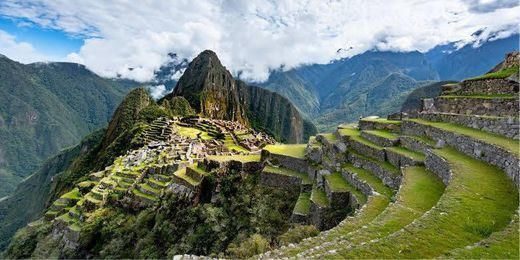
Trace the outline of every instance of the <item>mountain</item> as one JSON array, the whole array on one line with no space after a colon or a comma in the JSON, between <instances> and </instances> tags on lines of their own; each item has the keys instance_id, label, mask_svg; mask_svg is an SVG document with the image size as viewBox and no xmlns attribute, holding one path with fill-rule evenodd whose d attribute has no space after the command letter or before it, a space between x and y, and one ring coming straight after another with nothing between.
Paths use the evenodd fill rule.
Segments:
<instances>
[{"instance_id":1,"label":"mountain","mask_svg":"<svg viewBox=\"0 0 520 260\"><path fill-rule=\"evenodd\" d=\"M204 117L235 121L268 132L279 140L294 143L301 143L316 131L313 125L302 118L298 110L285 98L276 93L259 88L234 79L229 71L222 65L214 51L205 50L190 63L171 94L167 95L163 100L172 101L174 97L184 97L195 111Z\"/></svg>"},{"instance_id":2,"label":"mountain","mask_svg":"<svg viewBox=\"0 0 520 260\"><path fill-rule=\"evenodd\" d=\"M425 54L428 59L439 74L441 80L461 80L467 78L474 77L485 73L493 66L502 61L502 58L505 54L519 49L519 33L506 38L490 41L485 41L475 48L471 43L457 50L454 43L438 46L434 48Z\"/></svg>"},{"instance_id":3,"label":"mountain","mask_svg":"<svg viewBox=\"0 0 520 260\"><path fill-rule=\"evenodd\" d=\"M286 71L279 70L272 73L266 82L260 84L261 87L274 91L288 98L307 118L311 118L320 130L329 130L342 122L353 122L362 116L375 115L383 116L399 111L402 104L408 94L415 89L438 80L458 80L482 74L500 61L504 54L518 49L519 34L503 39L482 42L475 48L471 43L458 49L455 43L438 46L425 53L416 52L395 52L369 51L349 58L338 60L328 64L319 64L305 65Z\"/></svg>"},{"instance_id":4,"label":"mountain","mask_svg":"<svg viewBox=\"0 0 520 260\"><path fill-rule=\"evenodd\" d=\"M284 72L276 71L267 81L260 86L278 92L290 99L305 115L313 120L321 130L330 129L342 122L351 122L362 116L374 114L388 114L398 111L403 100L411 90L429 81L438 79L438 75L428 62L423 54L419 52L400 53L371 51L346 59L339 60L329 64L304 66Z\"/></svg>"},{"instance_id":5,"label":"mountain","mask_svg":"<svg viewBox=\"0 0 520 260\"><path fill-rule=\"evenodd\" d=\"M415 112L420 111L422 105L421 100L424 98L433 98L439 96L442 90L442 86L446 84L454 83L454 81L441 81L422 86L412 91L405 100L402 105L401 112L411 113Z\"/></svg>"},{"instance_id":6,"label":"mountain","mask_svg":"<svg viewBox=\"0 0 520 260\"><path fill-rule=\"evenodd\" d=\"M45 160L64 148L76 144L82 137L95 130L106 125L116 107L130 87L135 86L136 82L105 79L98 76L83 66L78 64L61 62L53 63L36 63L25 65L0 56L0 118L0 198L13 191L17 183L39 168Z\"/></svg>"}]
</instances>

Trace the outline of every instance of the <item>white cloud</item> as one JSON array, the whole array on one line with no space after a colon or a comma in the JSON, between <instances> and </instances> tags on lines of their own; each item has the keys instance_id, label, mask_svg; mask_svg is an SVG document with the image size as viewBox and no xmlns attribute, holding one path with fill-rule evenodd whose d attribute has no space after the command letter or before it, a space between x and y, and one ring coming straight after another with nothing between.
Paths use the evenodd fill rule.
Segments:
<instances>
[{"instance_id":1,"label":"white cloud","mask_svg":"<svg viewBox=\"0 0 520 260\"><path fill-rule=\"evenodd\" d=\"M491 35L505 36L517 31L520 20L520 7L512 1L504 1L450 0L441 1L379 0L366 1L360 0L330 1L314 0L303 1L295 0L266 1L256 0L223 0L219 1L207 0L150 1L142 2L118 0L108 1L97 0L83 1L56 0L52 1L40 0L27 1L3 0L0 6L0 14L27 19L43 27L63 30L71 34L87 37L80 51L67 56L72 61L81 62L97 73L109 77L121 76L143 81L151 79L155 70L168 60L167 52L176 52L179 57L191 59L204 49L211 49L217 52L223 63L235 74L241 73L241 77L252 80L265 80L270 70L283 66L287 69L306 63L326 63L334 59L352 56L374 48L399 51L427 50L439 44L456 41L466 44ZM473 37L472 32L485 28L484 33ZM340 48L345 49L337 53Z\"/></svg>"},{"instance_id":2,"label":"white cloud","mask_svg":"<svg viewBox=\"0 0 520 260\"><path fill-rule=\"evenodd\" d=\"M150 95L156 100L170 93L173 90L168 91L165 86L166 85L156 85L154 86L150 86L146 87L150 90Z\"/></svg>"},{"instance_id":3,"label":"white cloud","mask_svg":"<svg viewBox=\"0 0 520 260\"><path fill-rule=\"evenodd\" d=\"M17 41L14 36L0 29L0 53L16 61L23 63L29 63L39 61L46 61L50 58L36 51L34 47L30 43Z\"/></svg>"}]
</instances>

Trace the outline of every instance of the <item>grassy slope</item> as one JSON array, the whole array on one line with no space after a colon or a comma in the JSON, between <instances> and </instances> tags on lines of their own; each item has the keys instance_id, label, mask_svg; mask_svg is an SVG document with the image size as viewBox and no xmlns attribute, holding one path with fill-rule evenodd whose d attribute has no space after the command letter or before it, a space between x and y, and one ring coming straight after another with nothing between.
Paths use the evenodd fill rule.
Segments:
<instances>
[{"instance_id":1,"label":"grassy slope","mask_svg":"<svg viewBox=\"0 0 520 260\"><path fill-rule=\"evenodd\" d=\"M302 159L305 158L305 149L306 145L304 144L294 145L278 144L276 145L267 145L264 149L274 154L280 154Z\"/></svg>"},{"instance_id":2,"label":"grassy slope","mask_svg":"<svg viewBox=\"0 0 520 260\"><path fill-rule=\"evenodd\" d=\"M462 154L451 148L445 148L433 151L448 160L452 168L453 174L452 179L438 203L430 212L415 221L404 229L385 238L347 251L342 250L332 257L381 258L428 258L438 256L453 249L469 245L487 237L494 232L501 230L508 224L518 205L518 198L510 194L517 194L518 190L506 175L497 168Z\"/></svg>"}]
</instances>

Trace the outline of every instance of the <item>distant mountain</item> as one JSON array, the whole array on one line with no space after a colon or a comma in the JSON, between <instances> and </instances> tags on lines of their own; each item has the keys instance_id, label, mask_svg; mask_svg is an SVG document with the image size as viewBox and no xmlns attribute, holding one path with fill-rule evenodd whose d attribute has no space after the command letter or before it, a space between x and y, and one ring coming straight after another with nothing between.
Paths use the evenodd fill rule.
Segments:
<instances>
[{"instance_id":1,"label":"distant mountain","mask_svg":"<svg viewBox=\"0 0 520 260\"><path fill-rule=\"evenodd\" d=\"M454 83L454 81L441 81L422 86L414 90L408 95L403 104L401 110L403 112L411 113L413 112L420 111L422 105L421 100L424 98L431 98L439 96L442 90L442 85L448 84L450 83Z\"/></svg>"},{"instance_id":2,"label":"distant mountain","mask_svg":"<svg viewBox=\"0 0 520 260\"><path fill-rule=\"evenodd\" d=\"M316 132L315 128L311 123L304 120L297 109L293 106L289 100L278 94L258 87L250 86L243 82L233 78L231 74L220 62L216 54L212 51L206 50L200 54L191 62L178 82L173 93L166 96L163 100L171 100L175 97L184 97L199 114L205 117L235 121L268 132L279 140L294 143L298 143L306 141L308 137Z\"/></svg>"},{"instance_id":3,"label":"distant mountain","mask_svg":"<svg viewBox=\"0 0 520 260\"><path fill-rule=\"evenodd\" d=\"M72 63L36 63L25 65L0 56L0 118L0 198L14 190L16 184L39 168L45 160L62 149L75 144L85 135L103 126L107 123L116 107L130 87L135 86L136 82L125 80L113 80L101 78L81 65Z\"/></svg>"},{"instance_id":4,"label":"distant mountain","mask_svg":"<svg viewBox=\"0 0 520 260\"><path fill-rule=\"evenodd\" d=\"M268 80L259 86L274 91L286 97L308 118L312 118L314 123L322 130L330 130L341 122L354 122L361 116L378 115L382 116L399 111L408 94L418 87L441 80L457 80L483 74L491 67L498 63L505 54L513 50L518 50L519 35L514 35L508 38L492 41L488 41L475 48L470 44L456 50L454 43L439 46L425 53L416 52L391 52L371 51L349 58L322 65L316 64L303 66L287 71L276 71L271 74Z\"/></svg>"},{"instance_id":5,"label":"distant mountain","mask_svg":"<svg viewBox=\"0 0 520 260\"><path fill-rule=\"evenodd\" d=\"M506 38L492 41L488 41L475 48L470 44L456 50L454 44L449 44L436 47L425 54L428 59L439 74L441 80L457 80L457 81L487 73L486 72L492 67L501 61L505 54L519 49L519 35L517 34Z\"/></svg>"}]
</instances>

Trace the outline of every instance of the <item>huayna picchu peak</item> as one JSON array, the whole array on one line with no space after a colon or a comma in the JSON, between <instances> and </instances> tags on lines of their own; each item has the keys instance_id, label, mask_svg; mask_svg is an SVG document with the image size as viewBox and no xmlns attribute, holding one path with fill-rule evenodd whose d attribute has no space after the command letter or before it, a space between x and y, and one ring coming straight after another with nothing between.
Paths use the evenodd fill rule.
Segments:
<instances>
[{"instance_id":1,"label":"huayna picchu peak","mask_svg":"<svg viewBox=\"0 0 520 260\"><path fill-rule=\"evenodd\" d=\"M17 232L4 254L8 258L154 258L197 259L201 257L274 259L287 258L498 258L519 259L519 206L520 162L518 124L519 87L518 52L508 54L505 61L486 74L459 82L443 84L437 96L422 98L420 107L383 118L372 116L360 119L357 124L341 124L332 133L320 133L310 137L305 144L284 144L257 126L259 118L272 115L273 110L261 111L262 106L284 107L299 112L281 96L233 79L212 51L205 51L191 62L172 93L156 103L143 88L132 90L117 109L105 133L90 137L92 145L74 158L54 180L43 215Z\"/></svg>"}]
</instances>

